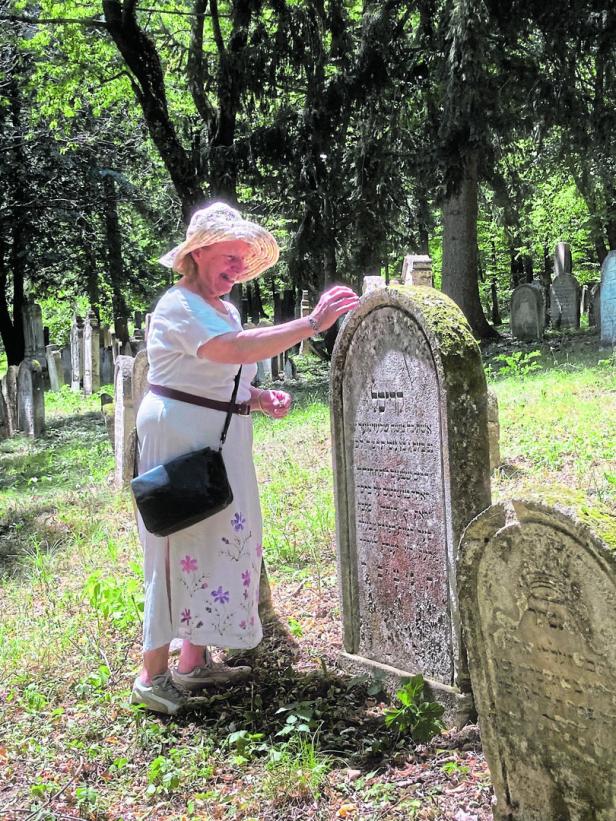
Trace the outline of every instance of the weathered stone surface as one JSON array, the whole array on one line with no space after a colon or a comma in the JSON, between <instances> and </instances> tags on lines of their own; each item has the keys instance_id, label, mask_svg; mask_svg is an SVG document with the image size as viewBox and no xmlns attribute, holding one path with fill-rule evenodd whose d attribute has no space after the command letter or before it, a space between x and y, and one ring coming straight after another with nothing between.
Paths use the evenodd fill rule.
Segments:
<instances>
[{"instance_id":1,"label":"weathered stone surface","mask_svg":"<svg viewBox=\"0 0 616 821\"><path fill-rule=\"evenodd\" d=\"M104 347L100 349L100 377L101 385L109 385L113 383L114 375L114 362L111 348Z\"/></svg>"},{"instance_id":2,"label":"weathered stone surface","mask_svg":"<svg viewBox=\"0 0 616 821\"><path fill-rule=\"evenodd\" d=\"M98 318L93 311L89 311L84 322L83 337L83 356L84 360L83 381L83 389L85 395L89 395L100 389L100 344L99 340L100 334L99 323Z\"/></svg>"},{"instance_id":3,"label":"weathered stone surface","mask_svg":"<svg viewBox=\"0 0 616 821\"><path fill-rule=\"evenodd\" d=\"M11 426L10 425L7 404L2 392L0 390L0 441L9 438L12 434Z\"/></svg>"},{"instance_id":4,"label":"weathered stone surface","mask_svg":"<svg viewBox=\"0 0 616 821\"><path fill-rule=\"evenodd\" d=\"M598 283L592 287L590 292L589 309L589 326L594 327L600 327L600 296L601 288L600 283Z\"/></svg>"},{"instance_id":5,"label":"weathered stone surface","mask_svg":"<svg viewBox=\"0 0 616 821\"><path fill-rule=\"evenodd\" d=\"M578 328L580 324L579 306L580 302L580 290L578 282L572 274L561 274L552 281L550 292L550 316L552 326L559 329Z\"/></svg>"},{"instance_id":6,"label":"weathered stone surface","mask_svg":"<svg viewBox=\"0 0 616 821\"><path fill-rule=\"evenodd\" d=\"M416 285L429 287L433 287L432 261L429 255L408 255L404 258L402 270L402 283L406 285Z\"/></svg>"},{"instance_id":7,"label":"weathered stone surface","mask_svg":"<svg viewBox=\"0 0 616 821\"><path fill-rule=\"evenodd\" d=\"M25 359L37 359L43 370L46 369L44 334L41 306L33 301L26 300L22 306L22 314L24 326L24 341L25 345L24 356Z\"/></svg>"},{"instance_id":8,"label":"weathered stone surface","mask_svg":"<svg viewBox=\"0 0 616 821\"><path fill-rule=\"evenodd\" d=\"M65 346L60 350L64 384L71 384L72 369L71 362L71 350L69 346Z\"/></svg>"},{"instance_id":9,"label":"weathered stone surface","mask_svg":"<svg viewBox=\"0 0 616 821\"><path fill-rule=\"evenodd\" d=\"M500 433L499 414L498 399L496 394L493 390L488 389L487 397L488 401L488 424L489 446L490 470L492 471L499 467L501 462L500 455Z\"/></svg>"},{"instance_id":10,"label":"weathered stone surface","mask_svg":"<svg viewBox=\"0 0 616 821\"><path fill-rule=\"evenodd\" d=\"M479 717L483 745L496 794L495 821L612 821L616 816L616 783L613 778L616 744L614 729L616 692L616 556L588 528L562 512L529 502L516 501L491 507L470 524L462 539L458 570L460 606L475 701Z\"/></svg>"},{"instance_id":11,"label":"weathered stone surface","mask_svg":"<svg viewBox=\"0 0 616 821\"><path fill-rule=\"evenodd\" d=\"M17 429L17 379L19 367L15 365L8 366L7 372L2 379L1 389L6 405L7 418L9 429L9 435L13 435Z\"/></svg>"},{"instance_id":12,"label":"weathered stone surface","mask_svg":"<svg viewBox=\"0 0 616 821\"><path fill-rule=\"evenodd\" d=\"M460 642L455 578L456 550L460 535L469 521L490 503L486 384L479 350L462 314L453 302L436 290L403 286L397 289L381 289L363 297L338 336L331 366L332 421L339 568L344 626L345 660L379 674L406 676L420 672L428 679L434 695L447 706L449 720L461 720L469 708L469 686Z\"/></svg>"},{"instance_id":13,"label":"weathered stone surface","mask_svg":"<svg viewBox=\"0 0 616 821\"><path fill-rule=\"evenodd\" d=\"M572 258L570 244L563 242L558 242L555 248L554 257L554 273L556 277L562 274L572 274Z\"/></svg>"},{"instance_id":14,"label":"weathered stone surface","mask_svg":"<svg viewBox=\"0 0 616 821\"><path fill-rule=\"evenodd\" d=\"M616 250L612 250L608 254L603 262L601 270L600 307L600 340L602 345L616 345Z\"/></svg>"},{"instance_id":15,"label":"weathered stone surface","mask_svg":"<svg viewBox=\"0 0 616 821\"><path fill-rule=\"evenodd\" d=\"M537 340L543 337L545 318L545 300L541 286L528 283L524 283L515 288L511 296L510 313L511 333L516 338L524 340Z\"/></svg>"},{"instance_id":16,"label":"weathered stone surface","mask_svg":"<svg viewBox=\"0 0 616 821\"><path fill-rule=\"evenodd\" d=\"M83 379L84 370L83 353L83 331L84 323L82 317L75 315L71 328L70 335L71 369L71 390L77 392L81 390Z\"/></svg>"},{"instance_id":17,"label":"weathered stone surface","mask_svg":"<svg viewBox=\"0 0 616 821\"><path fill-rule=\"evenodd\" d=\"M35 437L39 436L43 433L45 426L44 391L43 375L40 363L36 360L25 359L20 365L17 376L17 428L27 435Z\"/></svg>"},{"instance_id":18,"label":"weathered stone surface","mask_svg":"<svg viewBox=\"0 0 616 821\"><path fill-rule=\"evenodd\" d=\"M373 291L379 289L387 287L385 281L381 276L374 276L364 276L362 284L362 295L365 295Z\"/></svg>"},{"instance_id":19,"label":"weathered stone surface","mask_svg":"<svg viewBox=\"0 0 616 821\"><path fill-rule=\"evenodd\" d=\"M114 406L115 410L114 429L115 455L115 469L114 478L116 487L121 487L129 483L133 476L134 468L134 445L135 415L133 403L133 376L134 358L120 355L116 359L114 379Z\"/></svg>"},{"instance_id":20,"label":"weathered stone surface","mask_svg":"<svg viewBox=\"0 0 616 821\"><path fill-rule=\"evenodd\" d=\"M149 370L149 364L146 351L142 350L137 353L134 360L132 382L132 390L134 414L136 420L140 405L149 388L148 378Z\"/></svg>"}]
</instances>

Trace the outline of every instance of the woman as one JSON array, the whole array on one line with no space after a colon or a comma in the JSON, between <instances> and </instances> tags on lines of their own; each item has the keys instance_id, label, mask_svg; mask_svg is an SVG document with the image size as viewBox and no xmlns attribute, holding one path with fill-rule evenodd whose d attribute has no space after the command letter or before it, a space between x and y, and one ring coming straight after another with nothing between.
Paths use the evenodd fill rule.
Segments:
<instances>
[{"instance_id":1,"label":"woman","mask_svg":"<svg viewBox=\"0 0 616 821\"><path fill-rule=\"evenodd\" d=\"M263 637L258 612L260 566L262 553L260 505L252 455L252 424L249 411L260 411L273 418L282 418L290 411L291 397L283 391L253 388L257 362L275 356L329 326L358 303L356 294L341 285L324 292L311 316L271 327L243 330L236 307L221 300L235 283L249 281L277 262L279 251L274 237L263 228L242 218L238 211L218 202L194 213L184 242L160 260L181 274L181 280L160 299L152 317L148 334L149 379L151 388L140 406L137 422L140 473L198 448L218 446L226 411L172 398L175 391L229 405L238 368L242 367L237 400L240 412L234 411L223 453L234 499L231 506L206 520L163 539L147 532L139 519L139 530L144 549L145 593L143 670L134 683L132 701L159 713L174 714L189 703L190 693L213 683L227 683L246 677L250 667L231 667L213 663L206 647L253 648ZM184 639L176 671L168 671L169 646L173 637Z\"/></svg>"}]
</instances>

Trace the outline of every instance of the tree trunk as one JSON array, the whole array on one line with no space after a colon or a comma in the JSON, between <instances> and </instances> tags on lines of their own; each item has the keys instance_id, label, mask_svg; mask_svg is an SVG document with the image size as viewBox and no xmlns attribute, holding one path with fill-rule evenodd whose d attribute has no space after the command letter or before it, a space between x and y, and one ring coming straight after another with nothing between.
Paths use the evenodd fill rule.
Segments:
<instances>
[{"instance_id":1,"label":"tree trunk","mask_svg":"<svg viewBox=\"0 0 616 821\"><path fill-rule=\"evenodd\" d=\"M485 318L479 297L477 229L478 201L477 157L472 155L466 161L459 191L449 196L443 205L443 237L442 290L456 302L466 317L475 336L479 338L497 338L498 334Z\"/></svg>"}]
</instances>

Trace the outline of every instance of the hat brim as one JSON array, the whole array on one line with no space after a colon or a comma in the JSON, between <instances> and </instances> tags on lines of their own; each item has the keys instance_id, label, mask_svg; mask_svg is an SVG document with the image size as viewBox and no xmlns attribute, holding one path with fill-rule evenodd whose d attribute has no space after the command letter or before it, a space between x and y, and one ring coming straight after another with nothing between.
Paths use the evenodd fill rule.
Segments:
<instances>
[{"instance_id":1,"label":"hat brim","mask_svg":"<svg viewBox=\"0 0 616 821\"><path fill-rule=\"evenodd\" d=\"M277 262L279 258L279 250L277 242L271 233L262 227L247 220L240 220L235 222L231 230L219 229L211 229L196 233L159 259L161 265L182 272L181 263L186 256L198 248L207 246L226 241L241 240L250 245L250 250L244 258L245 269L236 281L245 282L258 276Z\"/></svg>"}]
</instances>

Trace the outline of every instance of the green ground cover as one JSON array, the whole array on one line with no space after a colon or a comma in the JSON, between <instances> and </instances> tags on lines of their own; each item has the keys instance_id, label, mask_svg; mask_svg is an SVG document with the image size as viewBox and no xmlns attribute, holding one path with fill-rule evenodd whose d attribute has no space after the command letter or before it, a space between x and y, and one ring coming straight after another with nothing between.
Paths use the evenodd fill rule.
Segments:
<instances>
[{"instance_id":1,"label":"green ground cover","mask_svg":"<svg viewBox=\"0 0 616 821\"><path fill-rule=\"evenodd\" d=\"M256 420L256 461L262 489L266 557L273 582L275 603L287 635L278 626L253 658L255 681L228 691L212 693L197 713L171 720L152 717L126 704L138 663L142 600L138 544L128 494L114 491L111 481L113 459L96 397L85 400L65 390L59 395L47 394L48 429L44 438L32 442L20 436L0 444L0 671L0 818L98 818L285 818L432 819L454 817L446 808L462 806L480 819L489 818L490 787L476 737L461 746L445 734L434 745L419 748L384 725L385 702L365 681L351 680L331 672L340 641L334 545L334 519L326 372L309 361L294 389L297 408L285 421ZM582 335L556 347L548 340L535 359L526 347L513 364L499 359L504 349L494 348L489 355L490 381L500 401L502 466L493 475L494 499L528 495L574 506L612 540L616 519L616 456L615 452L616 372L615 361ZM523 372L534 361L540 369Z\"/></svg>"}]
</instances>

